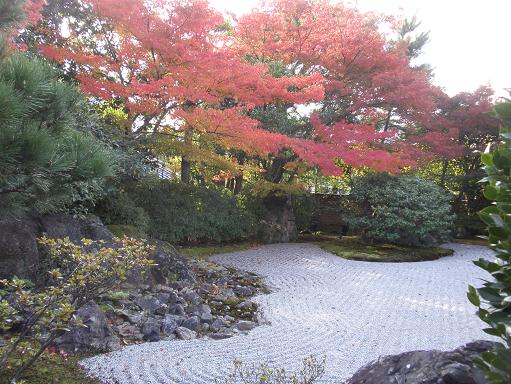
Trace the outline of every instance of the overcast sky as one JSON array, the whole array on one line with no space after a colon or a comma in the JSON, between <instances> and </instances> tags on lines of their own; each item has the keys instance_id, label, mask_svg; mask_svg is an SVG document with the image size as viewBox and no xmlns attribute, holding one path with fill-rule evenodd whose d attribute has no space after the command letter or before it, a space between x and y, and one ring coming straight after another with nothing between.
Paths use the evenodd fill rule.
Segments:
<instances>
[{"instance_id":1,"label":"overcast sky","mask_svg":"<svg viewBox=\"0 0 511 384\"><path fill-rule=\"evenodd\" d=\"M362 9L409 16L417 15L422 22L422 29L430 31L431 40L424 50L423 61L430 63L435 69L435 83L452 95L461 91L472 91L480 85L489 84L495 89L498 95L507 95L503 88L511 88L511 0L353 0L345 3L356 4ZM229 10L239 15L248 12L260 2L256 0L209 0L213 5L222 11Z\"/></svg>"}]
</instances>

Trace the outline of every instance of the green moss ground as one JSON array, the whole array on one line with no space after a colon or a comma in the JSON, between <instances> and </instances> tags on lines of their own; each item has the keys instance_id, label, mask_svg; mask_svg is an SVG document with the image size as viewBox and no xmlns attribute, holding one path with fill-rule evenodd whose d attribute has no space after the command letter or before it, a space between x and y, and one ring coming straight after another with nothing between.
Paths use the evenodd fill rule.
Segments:
<instances>
[{"instance_id":1,"label":"green moss ground","mask_svg":"<svg viewBox=\"0 0 511 384\"><path fill-rule=\"evenodd\" d=\"M479 238L469 238L467 239L455 239L454 241L457 243L469 245L475 245L488 246L488 240Z\"/></svg>"},{"instance_id":2,"label":"green moss ground","mask_svg":"<svg viewBox=\"0 0 511 384\"><path fill-rule=\"evenodd\" d=\"M207 260L211 256L217 254L227 253L248 250L258 245L253 242L244 242L242 243L229 244L211 245L207 245L189 246L175 247L180 255L201 260Z\"/></svg>"},{"instance_id":3,"label":"green moss ground","mask_svg":"<svg viewBox=\"0 0 511 384\"><path fill-rule=\"evenodd\" d=\"M299 240L313 242L319 245L323 249L338 256L351 260L381 262L412 262L433 260L453 254L453 250L439 247L427 248L418 248L399 246L391 244L366 244L356 237L344 237L340 239L333 236L315 236L309 235Z\"/></svg>"},{"instance_id":4,"label":"green moss ground","mask_svg":"<svg viewBox=\"0 0 511 384\"><path fill-rule=\"evenodd\" d=\"M78 362L87 356L77 354L69 356L66 358L56 354L44 353L31 368L29 368L18 382L20 384L100 384L94 379L87 377L78 365ZM0 370L0 384L7 384L9 379L13 373L13 369L8 367L7 370Z\"/></svg>"}]
</instances>

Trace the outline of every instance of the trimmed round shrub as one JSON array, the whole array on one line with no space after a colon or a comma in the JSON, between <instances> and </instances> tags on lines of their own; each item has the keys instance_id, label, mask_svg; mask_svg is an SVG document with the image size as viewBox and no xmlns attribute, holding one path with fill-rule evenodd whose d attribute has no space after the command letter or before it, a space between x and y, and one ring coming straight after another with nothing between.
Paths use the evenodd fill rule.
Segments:
<instances>
[{"instance_id":1,"label":"trimmed round shrub","mask_svg":"<svg viewBox=\"0 0 511 384\"><path fill-rule=\"evenodd\" d=\"M436 184L416 176L408 175L393 176L386 174L376 174L372 173L355 180L351 193L351 198L357 205L357 212L353 212L349 222L352 229L361 233L363 239L378 243L391 243L401 245L421 247L434 246L449 239L454 221L454 216L451 212L450 195Z\"/></svg>"}]
</instances>

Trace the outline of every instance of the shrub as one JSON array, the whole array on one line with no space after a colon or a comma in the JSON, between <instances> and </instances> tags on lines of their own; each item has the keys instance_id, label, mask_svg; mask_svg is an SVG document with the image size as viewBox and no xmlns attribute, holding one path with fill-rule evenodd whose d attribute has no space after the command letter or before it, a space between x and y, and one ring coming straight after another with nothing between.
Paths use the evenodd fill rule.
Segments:
<instances>
[{"instance_id":1,"label":"shrub","mask_svg":"<svg viewBox=\"0 0 511 384\"><path fill-rule=\"evenodd\" d=\"M498 384L511 383L511 235L511 102L496 105L495 109L498 115L504 122L500 134L501 144L491 152L487 151L481 157L487 177L483 179L487 182L484 192L485 197L493 202L491 206L484 209L480 212L480 217L488 227L488 238L490 245L496 252L496 260L479 259L473 263L491 274L494 279L485 281L482 287L477 289L470 285L468 296L469 300L478 307L477 314L489 327L483 330L491 335L501 338L504 344L500 343L495 350L484 353L475 361L485 373L490 384Z\"/></svg>"},{"instance_id":2,"label":"shrub","mask_svg":"<svg viewBox=\"0 0 511 384\"><path fill-rule=\"evenodd\" d=\"M355 180L351 195L351 197L358 207L357 212L353 214L349 221L351 227L361 232L364 239L374 242L386 242L400 245L417 246L423 247L435 245L448 239L452 228L454 217L451 213L450 196L441 188L430 182L415 176L407 175L393 176L386 174L376 174L372 173Z\"/></svg>"},{"instance_id":3,"label":"shrub","mask_svg":"<svg viewBox=\"0 0 511 384\"><path fill-rule=\"evenodd\" d=\"M227 190L221 190L206 187L155 179L150 180L146 178L135 185L127 188L130 196L136 205L143 208L150 218L149 223L148 234L156 238L174 243L221 242L226 242L242 240L250 237L253 232L254 220L234 195Z\"/></svg>"},{"instance_id":4,"label":"shrub","mask_svg":"<svg viewBox=\"0 0 511 384\"><path fill-rule=\"evenodd\" d=\"M285 369L281 368L271 368L266 364L248 367L238 360L234 361L234 367L232 371L225 380L225 384L237 384L241 383L246 384L311 384L315 383L324 375L325 369L325 358L318 360L315 356L311 356L304 359L302 369L297 373L291 374L287 373Z\"/></svg>"},{"instance_id":5,"label":"shrub","mask_svg":"<svg viewBox=\"0 0 511 384\"><path fill-rule=\"evenodd\" d=\"M302 194L293 196L293 210L296 224L298 231L303 231L310 230L312 225L312 220L314 212L318 209L318 204L316 200L309 194Z\"/></svg>"},{"instance_id":6,"label":"shrub","mask_svg":"<svg viewBox=\"0 0 511 384\"><path fill-rule=\"evenodd\" d=\"M41 238L40 244L49 249L50 265L47 281L43 288L35 288L29 281L16 278L0 281L0 330L13 333L6 346L1 348L0 368L4 367L13 357L17 366L12 382L16 381L25 370L31 366L53 341L68 329L80 325L79 319L74 316L76 310L87 302L117 286L126 279L129 272L135 270L144 270L151 265L148 255L151 248L144 243L129 238L117 239L114 247L107 247L103 243L85 239L79 244L75 244L66 239L55 239Z\"/></svg>"},{"instance_id":7,"label":"shrub","mask_svg":"<svg viewBox=\"0 0 511 384\"><path fill-rule=\"evenodd\" d=\"M95 207L95 212L101 219L104 224L110 226L114 225L129 226L133 227L137 230L143 232L148 231L150 220L149 216L143 208L137 206L131 197L125 192L114 190L108 193Z\"/></svg>"}]
</instances>

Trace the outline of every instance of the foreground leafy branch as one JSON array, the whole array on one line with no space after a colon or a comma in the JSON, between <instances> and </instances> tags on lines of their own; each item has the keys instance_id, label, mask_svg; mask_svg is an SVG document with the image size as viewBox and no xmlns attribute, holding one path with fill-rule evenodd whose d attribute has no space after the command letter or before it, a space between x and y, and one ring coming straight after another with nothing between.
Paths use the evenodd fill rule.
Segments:
<instances>
[{"instance_id":1,"label":"foreground leafy branch","mask_svg":"<svg viewBox=\"0 0 511 384\"><path fill-rule=\"evenodd\" d=\"M144 270L152 264L147 257L152 248L145 243L131 238L114 239L114 244L108 246L103 242L84 239L77 245L68 239L51 239L42 237L38 242L49 250L49 271L46 281L42 287L34 287L32 282L15 277L10 280L0 280L0 328L10 336L7 345L0 349L0 368L5 368L8 363L17 366L10 382L15 383L20 377L57 338L70 329L82 325L80 319L75 316L75 311L86 303L118 285L126 280L130 271Z\"/></svg>"},{"instance_id":2,"label":"foreground leafy branch","mask_svg":"<svg viewBox=\"0 0 511 384\"><path fill-rule=\"evenodd\" d=\"M496 105L495 110L497 114L503 121L500 134L501 144L490 152L490 147L481 157L487 177L483 180L488 183L484 191L485 197L493 201L492 205L484 209L479 214L488 227L488 238L490 245L496 252L496 259L492 261L484 259L479 259L473 263L490 273L494 279L485 281L481 288L469 287L468 297L471 302L478 307L477 315L489 326L483 330L489 334L500 338L504 342L497 346L495 350L483 353L476 363L485 372L490 384L498 384L511 383L511 101Z\"/></svg>"}]
</instances>

